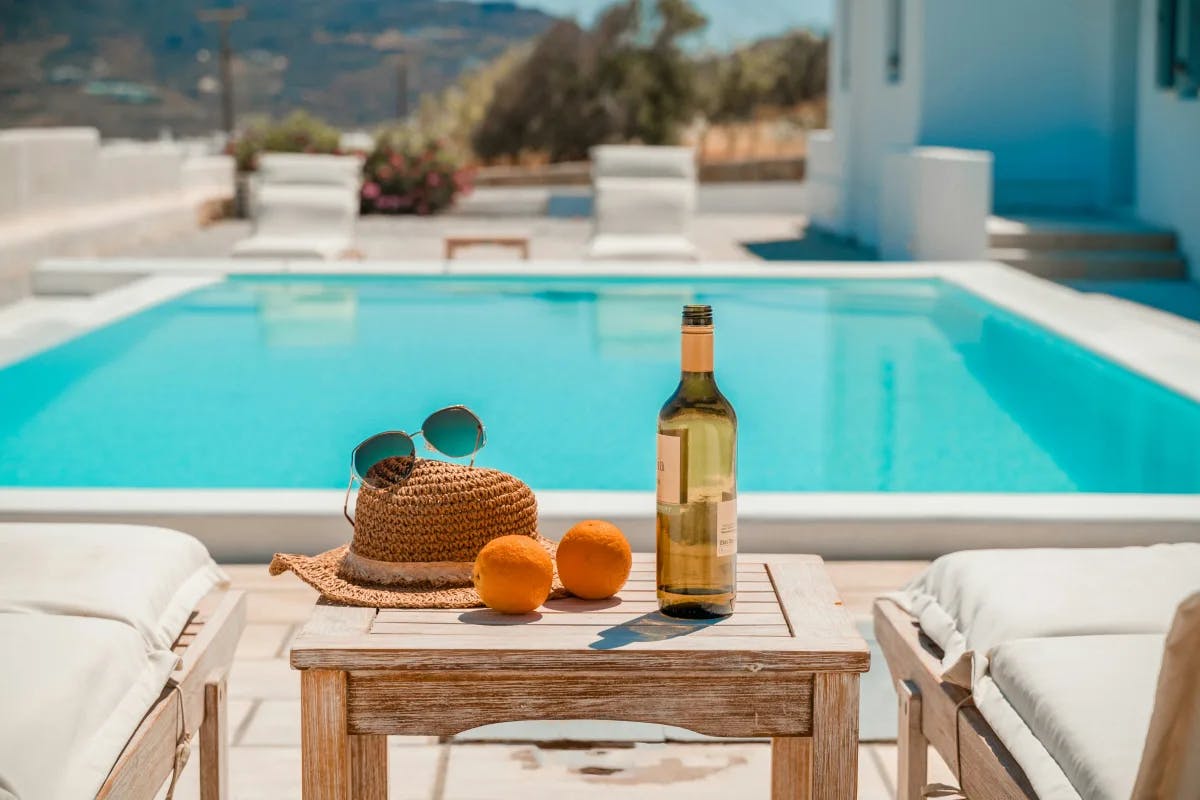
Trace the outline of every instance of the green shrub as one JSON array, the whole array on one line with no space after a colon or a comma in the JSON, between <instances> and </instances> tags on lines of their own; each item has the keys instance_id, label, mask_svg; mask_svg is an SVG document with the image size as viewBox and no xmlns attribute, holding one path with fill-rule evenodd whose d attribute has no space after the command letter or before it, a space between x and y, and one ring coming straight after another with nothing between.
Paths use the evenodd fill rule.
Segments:
<instances>
[{"instance_id":1,"label":"green shrub","mask_svg":"<svg viewBox=\"0 0 1200 800\"><path fill-rule=\"evenodd\" d=\"M339 150L340 132L322 120L303 111L294 111L281 121L273 121L268 118L257 119L248 124L227 147L227 152L235 157L238 172L256 171L259 156L264 152L307 153L338 154Z\"/></svg>"},{"instance_id":2,"label":"green shrub","mask_svg":"<svg viewBox=\"0 0 1200 800\"><path fill-rule=\"evenodd\" d=\"M464 165L462 158L441 139L428 139L406 127L380 133L372 152L366 157L361 195L361 213L406 214L426 215L439 212L451 206L460 194L469 193L472 187L472 171Z\"/></svg>"}]
</instances>

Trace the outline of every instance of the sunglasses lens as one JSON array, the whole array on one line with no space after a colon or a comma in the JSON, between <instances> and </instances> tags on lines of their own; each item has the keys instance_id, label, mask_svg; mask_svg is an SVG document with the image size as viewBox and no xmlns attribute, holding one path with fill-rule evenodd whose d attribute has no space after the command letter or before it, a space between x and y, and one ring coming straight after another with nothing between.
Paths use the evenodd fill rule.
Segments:
<instances>
[{"instance_id":1,"label":"sunglasses lens","mask_svg":"<svg viewBox=\"0 0 1200 800\"><path fill-rule=\"evenodd\" d=\"M408 457L414 455L415 449L412 439L406 434L398 432L389 432L374 436L361 443L355 450L353 454L353 469L359 480L364 480L371 467L383 460L394 457Z\"/></svg>"},{"instance_id":2,"label":"sunglasses lens","mask_svg":"<svg viewBox=\"0 0 1200 800\"><path fill-rule=\"evenodd\" d=\"M471 455L483 447L486 441L481 421L469 410L461 407L451 407L436 412L427 419L423 426L424 435L429 444L445 455L453 457L463 457Z\"/></svg>"}]
</instances>

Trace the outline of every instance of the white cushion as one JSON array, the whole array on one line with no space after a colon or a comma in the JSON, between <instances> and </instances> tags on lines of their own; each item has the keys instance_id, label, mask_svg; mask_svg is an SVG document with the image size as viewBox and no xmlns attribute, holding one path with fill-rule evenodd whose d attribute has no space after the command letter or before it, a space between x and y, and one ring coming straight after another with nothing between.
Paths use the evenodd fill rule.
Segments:
<instances>
[{"instance_id":1,"label":"white cushion","mask_svg":"<svg viewBox=\"0 0 1200 800\"><path fill-rule=\"evenodd\" d=\"M608 234L595 236L589 243L586 255L589 259L604 260L640 259L694 261L698 255L696 248L686 237L666 235L630 235Z\"/></svg>"},{"instance_id":2,"label":"white cushion","mask_svg":"<svg viewBox=\"0 0 1200 800\"><path fill-rule=\"evenodd\" d=\"M923 632L944 650L943 668L949 671L968 651L975 654L975 676L985 670L988 649L1014 639L1114 633L1166 633L1179 602L1200 588L1200 543L1184 543L1143 547L1096 549L1031 549L965 551L941 557L893 599L917 617Z\"/></svg>"},{"instance_id":3,"label":"white cushion","mask_svg":"<svg viewBox=\"0 0 1200 800\"><path fill-rule=\"evenodd\" d=\"M139 633L128 625L104 619L34 614L0 614L0 640L3 644L0 671L0 788L20 800L75 800L95 796L136 727L164 689L176 659L170 652L147 653Z\"/></svg>"},{"instance_id":4,"label":"white cushion","mask_svg":"<svg viewBox=\"0 0 1200 800\"><path fill-rule=\"evenodd\" d=\"M695 184L683 181L654 179L609 178L595 181L594 218L594 230L595 234L665 234L682 236L687 234L696 203Z\"/></svg>"},{"instance_id":5,"label":"white cushion","mask_svg":"<svg viewBox=\"0 0 1200 800\"><path fill-rule=\"evenodd\" d=\"M352 237L335 235L325 236L302 236L256 235L236 243L231 255L236 258L260 258L323 260L332 260L343 256L353 250L354 244Z\"/></svg>"},{"instance_id":6,"label":"white cushion","mask_svg":"<svg viewBox=\"0 0 1200 800\"><path fill-rule=\"evenodd\" d=\"M1083 636L1019 640L999 645L989 653L990 677L982 680L974 701L982 714L1021 766L1041 800L1082 797L1091 800L1128 800L1133 789L1151 716L1164 641L1163 634Z\"/></svg>"},{"instance_id":7,"label":"white cushion","mask_svg":"<svg viewBox=\"0 0 1200 800\"><path fill-rule=\"evenodd\" d=\"M356 191L360 178L362 163L358 156L345 156L322 154L299 154L274 153L263 155L258 162L258 180L265 184L319 184L339 186L353 186Z\"/></svg>"},{"instance_id":8,"label":"white cushion","mask_svg":"<svg viewBox=\"0 0 1200 800\"><path fill-rule=\"evenodd\" d=\"M696 174L695 152L690 148L665 146L615 145L602 145L591 148L592 173L594 178L617 177L658 178L675 178L694 182Z\"/></svg>"},{"instance_id":9,"label":"white cushion","mask_svg":"<svg viewBox=\"0 0 1200 800\"><path fill-rule=\"evenodd\" d=\"M253 201L254 230L256 235L291 235L306 236L334 234L348 236L352 235L359 208L357 192L331 186L265 185L256 192Z\"/></svg>"},{"instance_id":10,"label":"white cushion","mask_svg":"<svg viewBox=\"0 0 1200 800\"><path fill-rule=\"evenodd\" d=\"M161 528L127 525L47 523L0 523L0 613L53 614L114 620L133 627L149 650L169 650L200 599L227 580L199 540L180 532Z\"/></svg>"}]
</instances>

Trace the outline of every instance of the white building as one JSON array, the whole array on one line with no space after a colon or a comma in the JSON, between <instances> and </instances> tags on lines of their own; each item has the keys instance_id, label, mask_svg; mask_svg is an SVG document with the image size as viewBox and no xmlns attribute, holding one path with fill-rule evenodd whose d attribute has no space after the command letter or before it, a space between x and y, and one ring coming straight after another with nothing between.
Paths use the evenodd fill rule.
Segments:
<instances>
[{"instance_id":1,"label":"white building","mask_svg":"<svg viewBox=\"0 0 1200 800\"><path fill-rule=\"evenodd\" d=\"M1200 0L836 0L830 74L831 129L812 136L809 161L809 210L814 223L877 248L884 258L976 258L987 253L989 213L1128 219L1175 231L1194 280L1200 275Z\"/></svg>"}]
</instances>

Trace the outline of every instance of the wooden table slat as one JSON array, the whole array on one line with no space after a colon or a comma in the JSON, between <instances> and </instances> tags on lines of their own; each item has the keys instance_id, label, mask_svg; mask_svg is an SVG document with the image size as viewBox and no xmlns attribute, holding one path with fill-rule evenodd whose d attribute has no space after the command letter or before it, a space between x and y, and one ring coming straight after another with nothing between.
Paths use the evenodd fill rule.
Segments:
<instances>
[{"instance_id":1,"label":"wooden table slat","mask_svg":"<svg viewBox=\"0 0 1200 800\"><path fill-rule=\"evenodd\" d=\"M686 637L690 639L705 639L713 637L779 637L790 638L790 632L786 623L744 626L707 625L693 626L634 622L613 624L587 623L576 625L532 624L524 625L521 634L513 630L512 635L524 635L524 630L536 630L554 633L589 634L601 644L605 638L614 640L633 639L655 640ZM459 622L441 623L378 623L373 630L373 636L414 637L441 636L463 638L464 623ZM489 629L500 636L518 626L493 624L476 626Z\"/></svg>"},{"instance_id":2,"label":"wooden table slat","mask_svg":"<svg viewBox=\"0 0 1200 800\"><path fill-rule=\"evenodd\" d=\"M654 625L683 628L696 625L691 621L671 618L656 611L640 614L615 614L603 611L553 612L513 615L503 614L485 609L466 611L448 610L416 610L385 616L381 613L372 625L371 633L387 632L388 626L399 624L443 624L507 626L515 627L532 625L547 626L565 625L603 627L634 624L644 626ZM787 628L787 622L780 610L764 613L738 612L729 617L716 621L712 625L723 627L750 627L764 625L777 625Z\"/></svg>"}]
</instances>

